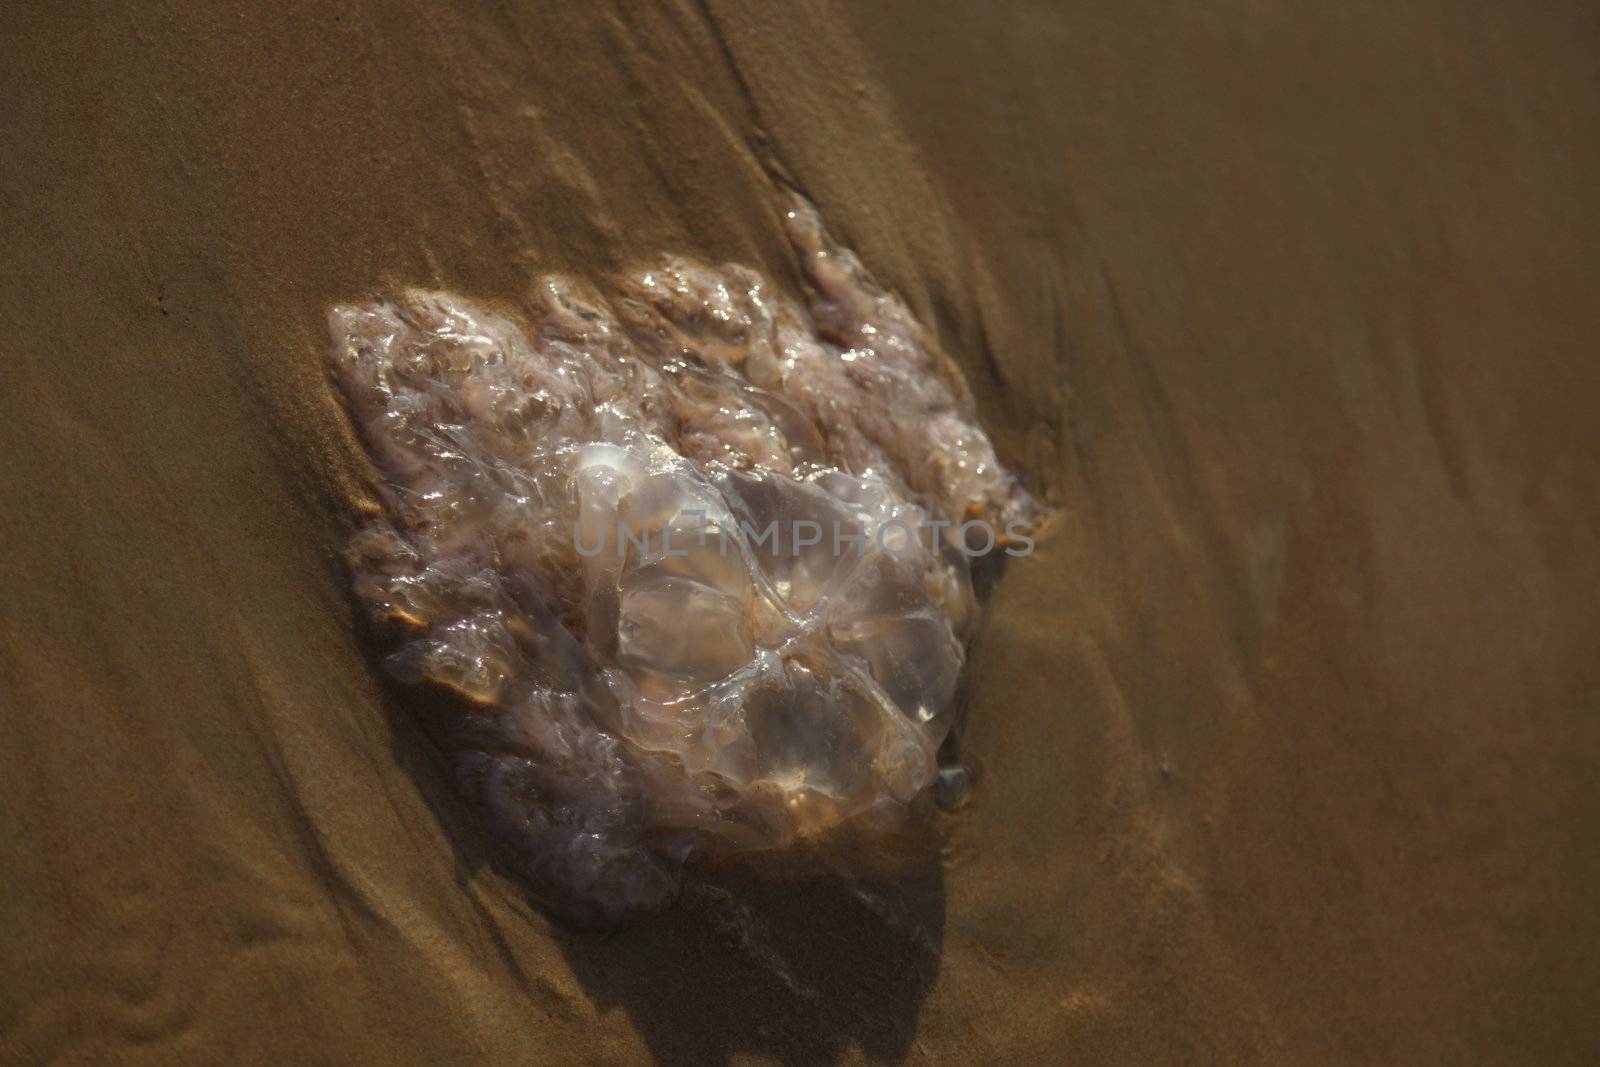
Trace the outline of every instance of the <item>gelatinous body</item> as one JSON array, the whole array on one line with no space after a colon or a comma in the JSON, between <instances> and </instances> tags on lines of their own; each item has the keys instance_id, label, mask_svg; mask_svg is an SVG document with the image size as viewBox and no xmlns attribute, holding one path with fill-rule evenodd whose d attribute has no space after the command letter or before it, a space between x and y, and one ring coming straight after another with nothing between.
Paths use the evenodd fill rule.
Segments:
<instances>
[{"instance_id":1,"label":"gelatinous body","mask_svg":"<svg viewBox=\"0 0 1600 1067\"><path fill-rule=\"evenodd\" d=\"M675 259L617 281L605 298L558 276L541 280L523 322L438 291L330 311L334 368L358 430L383 478L383 513L364 527L352 549L358 596L405 635L388 665L400 678L449 686L470 708L434 732L458 780L553 907L579 919L606 924L671 898L682 860L694 849L775 848L851 821L865 826L895 821L932 783L975 606L967 569L972 540L1026 536L1038 507L998 463L954 369L899 300L876 287L852 255L832 245L808 205L797 203L786 219L814 291L806 308L775 293L761 276L738 266L710 268Z\"/></svg>"}]
</instances>

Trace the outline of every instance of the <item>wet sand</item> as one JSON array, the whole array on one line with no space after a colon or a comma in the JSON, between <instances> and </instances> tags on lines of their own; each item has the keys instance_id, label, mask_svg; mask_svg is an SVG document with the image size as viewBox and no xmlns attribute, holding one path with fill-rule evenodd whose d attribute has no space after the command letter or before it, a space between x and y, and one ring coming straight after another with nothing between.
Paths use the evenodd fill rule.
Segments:
<instances>
[{"instance_id":1,"label":"wet sand","mask_svg":"<svg viewBox=\"0 0 1600 1067\"><path fill-rule=\"evenodd\" d=\"M1589 1062L1600 1048L1600 841L1599 372L1599 18L1588 4L1240 5L1176 14L1169 5L799 4L702 4L129 5L92 15L28 5L0 36L0 355L0 706L7 740L0 765L0 1057L7 1060L792 1062ZM511 303L541 271L616 271L666 252L739 262L799 285L779 224L775 180L806 191L839 235L931 325L963 367L1001 454L1060 509L1052 537L997 578L968 669L965 751L983 773L975 796L911 873L893 880L745 865L715 872L675 910L606 938L559 930L529 904L437 767L418 722L426 703L381 681L340 553L373 487L321 367L326 305L417 282Z\"/></svg>"}]
</instances>

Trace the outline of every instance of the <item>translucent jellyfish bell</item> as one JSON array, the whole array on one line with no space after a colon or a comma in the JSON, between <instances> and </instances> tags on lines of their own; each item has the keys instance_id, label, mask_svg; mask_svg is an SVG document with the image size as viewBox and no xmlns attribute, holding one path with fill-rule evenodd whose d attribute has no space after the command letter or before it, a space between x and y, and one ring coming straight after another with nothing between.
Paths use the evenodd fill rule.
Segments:
<instances>
[{"instance_id":1,"label":"translucent jellyfish bell","mask_svg":"<svg viewBox=\"0 0 1600 1067\"><path fill-rule=\"evenodd\" d=\"M560 277L541 281L523 318L494 313L452 293L409 291L392 300L331 310L332 362L360 436L381 476L383 508L351 546L358 594L398 636L390 666L401 679L444 686L467 698L459 719L430 725L458 780L552 907L583 921L608 924L670 898L684 857L696 851L770 848L825 834L867 812L907 814L935 784L974 608L967 558L951 539L951 524L979 520L1024 536L1040 516L1038 506L998 462L953 367L899 300L877 287L850 253L831 244L810 206L797 202L787 219L815 293L808 307L782 297L753 271L672 260L616 281L610 300Z\"/></svg>"}]
</instances>

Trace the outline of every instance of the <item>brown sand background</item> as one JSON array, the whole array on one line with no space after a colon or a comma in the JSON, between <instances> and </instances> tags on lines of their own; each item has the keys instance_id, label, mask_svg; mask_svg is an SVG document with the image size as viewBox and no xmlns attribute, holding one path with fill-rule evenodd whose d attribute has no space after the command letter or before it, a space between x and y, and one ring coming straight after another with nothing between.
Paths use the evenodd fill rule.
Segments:
<instances>
[{"instance_id":1,"label":"brown sand background","mask_svg":"<svg viewBox=\"0 0 1600 1067\"><path fill-rule=\"evenodd\" d=\"M934 1060L940 1062L1593 1062L1600 1050L1600 609L1600 351L1600 9L1583 2L1058 3L174 3L13 5L0 32L0 716L0 1060L413 1062ZM380 683L339 556L367 476L319 368L326 303L413 282L512 301L541 269L608 270L668 250L749 263L794 285L768 171L788 174L877 273L935 325L965 369L1004 454L1063 508L1055 536L1000 579L970 667L968 751L985 773L975 803L947 822L943 859L902 884L864 893L829 877L747 886L759 936L742 941L712 898L603 939L555 930L494 867L397 694Z\"/></svg>"}]
</instances>

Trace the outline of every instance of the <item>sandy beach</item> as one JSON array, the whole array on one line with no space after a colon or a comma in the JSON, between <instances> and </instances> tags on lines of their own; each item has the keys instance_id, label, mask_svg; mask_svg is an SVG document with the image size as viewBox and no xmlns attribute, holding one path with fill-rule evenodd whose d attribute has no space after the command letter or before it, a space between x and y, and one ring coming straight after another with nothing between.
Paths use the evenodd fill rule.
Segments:
<instances>
[{"instance_id":1,"label":"sandy beach","mask_svg":"<svg viewBox=\"0 0 1600 1067\"><path fill-rule=\"evenodd\" d=\"M1185 1063L1589 1063L1600 1053L1600 605L1600 285L1600 13L1591 4L1167 4L824 2L185 4L146 0L102 9L23 3L0 34L0 717L0 1058L8 1062ZM748 265L797 294L803 282L781 227L784 188L799 189L960 364L998 453L1057 514L1036 552L997 575L962 680L962 752L979 773L970 801L922 830L895 871L849 873L754 856L717 866L674 907L605 936L563 928L532 904L442 770L420 723L430 699L385 680L344 559L352 529L375 508L374 476L326 374L328 306L418 284L513 306L545 271L599 278L667 254Z\"/></svg>"}]
</instances>

